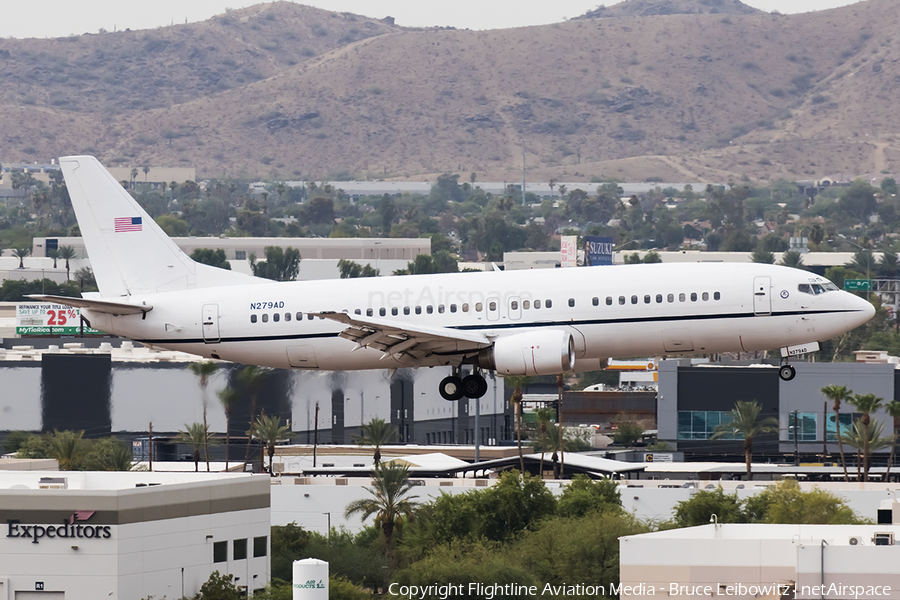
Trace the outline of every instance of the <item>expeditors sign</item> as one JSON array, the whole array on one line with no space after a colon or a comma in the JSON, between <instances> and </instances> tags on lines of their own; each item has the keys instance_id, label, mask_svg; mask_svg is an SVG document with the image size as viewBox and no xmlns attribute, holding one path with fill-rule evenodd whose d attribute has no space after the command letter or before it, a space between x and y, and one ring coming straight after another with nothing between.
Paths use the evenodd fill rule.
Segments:
<instances>
[{"instance_id":1,"label":"expeditors sign","mask_svg":"<svg viewBox=\"0 0 900 600\"><path fill-rule=\"evenodd\" d=\"M63 305L42 303L21 303L17 305L16 318L16 334L21 335L77 335L82 333L80 313L79 309ZM97 335L104 333L84 325L83 334Z\"/></svg>"}]
</instances>

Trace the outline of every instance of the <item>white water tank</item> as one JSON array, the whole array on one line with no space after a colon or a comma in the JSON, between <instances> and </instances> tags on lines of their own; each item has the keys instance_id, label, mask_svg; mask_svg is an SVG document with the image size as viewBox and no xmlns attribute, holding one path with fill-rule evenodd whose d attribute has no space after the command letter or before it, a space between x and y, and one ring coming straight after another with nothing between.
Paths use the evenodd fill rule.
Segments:
<instances>
[{"instance_id":1,"label":"white water tank","mask_svg":"<svg viewBox=\"0 0 900 600\"><path fill-rule=\"evenodd\" d=\"M293 600L328 600L329 594L329 566L328 562L312 558L293 561Z\"/></svg>"}]
</instances>

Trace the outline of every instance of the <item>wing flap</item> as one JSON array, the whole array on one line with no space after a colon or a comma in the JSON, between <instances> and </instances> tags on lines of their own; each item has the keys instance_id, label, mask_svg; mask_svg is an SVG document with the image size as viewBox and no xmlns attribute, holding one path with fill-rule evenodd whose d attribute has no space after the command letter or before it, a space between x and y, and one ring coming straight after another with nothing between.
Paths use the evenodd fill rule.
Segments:
<instances>
[{"instance_id":1,"label":"wing flap","mask_svg":"<svg viewBox=\"0 0 900 600\"><path fill-rule=\"evenodd\" d=\"M36 300L71 306L78 308L85 308L98 312L117 315L136 314L149 312L154 307L144 304L141 305L102 300L51 295L42 295L36 294L26 296Z\"/></svg>"}]
</instances>

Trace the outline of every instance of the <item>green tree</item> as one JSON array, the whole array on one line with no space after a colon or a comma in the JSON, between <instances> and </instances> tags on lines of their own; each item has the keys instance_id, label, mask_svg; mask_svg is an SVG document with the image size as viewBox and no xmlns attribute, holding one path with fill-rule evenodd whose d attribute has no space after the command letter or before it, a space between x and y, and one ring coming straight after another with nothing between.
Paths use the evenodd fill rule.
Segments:
<instances>
[{"instance_id":1,"label":"green tree","mask_svg":"<svg viewBox=\"0 0 900 600\"><path fill-rule=\"evenodd\" d=\"M396 427L391 425L381 418L374 417L367 423L361 424L359 436L353 436L353 441L362 446L368 446L374 449L373 459L375 467L380 464L381 456L381 448L386 445L396 442L398 438L398 431Z\"/></svg>"},{"instance_id":2,"label":"green tree","mask_svg":"<svg viewBox=\"0 0 900 600\"><path fill-rule=\"evenodd\" d=\"M190 228L189 223L173 215L165 214L156 218L155 221L164 232L170 237L184 237L188 235Z\"/></svg>"},{"instance_id":3,"label":"green tree","mask_svg":"<svg viewBox=\"0 0 900 600\"><path fill-rule=\"evenodd\" d=\"M578 473L574 475L572 479L564 489L557 502L557 514L561 517L582 517L596 511L611 510L619 511L622 507L621 499L616 482L611 479L606 478L595 481L586 475Z\"/></svg>"},{"instance_id":4,"label":"green tree","mask_svg":"<svg viewBox=\"0 0 900 600\"><path fill-rule=\"evenodd\" d=\"M517 439L517 443L519 458L521 472L525 473L524 464L524 459L521 440L522 426L522 409L521 404L523 393L523 389L530 379L528 376L512 376L504 378L504 385L510 385L513 389L510 399L510 403L514 408L514 420Z\"/></svg>"},{"instance_id":5,"label":"green tree","mask_svg":"<svg viewBox=\"0 0 900 600\"><path fill-rule=\"evenodd\" d=\"M820 390L827 398L833 402L833 408L835 419L835 435L838 442L840 456L844 474L845 482L849 482L849 475L847 469L843 447L842 434L842 429L840 423L840 411L842 403L849 400L853 392L845 386L841 386L833 384L824 387Z\"/></svg>"},{"instance_id":6,"label":"green tree","mask_svg":"<svg viewBox=\"0 0 900 600\"><path fill-rule=\"evenodd\" d=\"M756 248L751 255L751 260L755 263L770 264L774 264L775 260L774 254L770 251L763 248Z\"/></svg>"},{"instance_id":7,"label":"green tree","mask_svg":"<svg viewBox=\"0 0 900 600\"><path fill-rule=\"evenodd\" d=\"M870 441L881 438L880 433L876 436L871 426L871 418L870 414L880 409L883 403L883 398L878 397L871 393L867 394L855 394L847 401L859 412L863 414L859 420L864 427L855 431L858 434L857 439L862 441L862 447L861 451L863 459L863 481L868 481L868 473L870 464L871 454L874 449L870 447Z\"/></svg>"},{"instance_id":8,"label":"green tree","mask_svg":"<svg viewBox=\"0 0 900 600\"><path fill-rule=\"evenodd\" d=\"M199 598L203 600L240 600L242 597L241 591L233 584L234 576L231 574L221 575L217 569L211 574L209 578L201 587L199 593Z\"/></svg>"},{"instance_id":9,"label":"green tree","mask_svg":"<svg viewBox=\"0 0 900 600\"><path fill-rule=\"evenodd\" d=\"M408 467L398 463L380 464L374 470L372 487L365 488L372 497L353 501L345 509L345 519L359 512L364 520L375 514L375 524L382 529L385 539L385 552L387 563L391 564L393 545L393 536L395 528L401 528L405 520L412 519L417 503L413 501L419 496L409 494L414 490L408 479Z\"/></svg>"},{"instance_id":10,"label":"green tree","mask_svg":"<svg viewBox=\"0 0 900 600\"><path fill-rule=\"evenodd\" d=\"M713 513L718 523L742 523L746 521L741 502L736 493L726 495L721 485L714 490L698 490L687 500L681 501L676 504L674 516L674 523L679 527L692 527L710 523Z\"/></svg>"},{"instance_id":11,"label":"green tree","mask_svg":"<svg viewBox=\"0 0 900 600\"><path fill-rule=\"evenodd\" d=\"M67 471L81 469L90 450L90 442L83 437L84 432L66 430L62 431L54 430L53 434L47 436L47 444L49 455L57 460L61 470Z\"/></svg>"},{"instance_id":12,"label":"green tree","mask_svg":"<svg viewBox=\"0 0 900 600\"><path fill-rule=\"evenodd\" d=\"M640 425L632 421L624 420L619 422L618 429L614 432L613 437L616 444L623 446L630 447L640 440L644 432L644 428Z\"/></svg>"},{"instance_id":13,"label":"green tree","mask_svg":"<svg viewBox=\"0 0 900 600\"><path fill-rule=\"evenodd\" d=\"M30 458L34 459L41 458L52 458L51 451L45 437L37 434L29 434L19 445L16 454L16 458Z\"/></svg>"},{"instance_id":14,"label":"green tree","mask_svg":"<svg viewBox=\"0 0 900 600\"><path fill-rule=\"evenodd\" d=\"M191 253L190 258L196 262L223 269L227 270L231 270L230 262L226 258L225 250L219 249L197 248Z\"/></svg>"},{"instance_id":15,"label":"green tree","mask_svg":"<svg viewBox=\"0 0 900 600\"><path fill-rule=\"evenodd\" d=\"M778 432L778 421L774 416L759 420L759 414L762 407L757 401L737 401L734 409L725 414L730 422L718 424L710 440L721 439L726 436L732 436L743 439L743 446L748 481L752 476L751 467L752 459L753 439L766 434Z\"/></svg>"},{"instance_id":16,"label":"green tree","mask_svg":"<svg viewBox=\"0 0 900 600\"><path fill-rule=\"evenodd\" d=\"M246 365L238 372L237 379L244 387L250 397L250 423L252 424L256 418L255 414L258 398L264 383L271 374L271 369L254 365ZM244 461L244 469L249 460L252 444L252 435L248 435L247 446Z\"/></svg>"},{"instance_id":17,"label":"green tree","mask_svg":"<svg viewBox=\"0 0 900 600\"><path fill-rule=\"evenodd\" d=\"M788 479L779 482L774 486L767 488L758 494L749 498L747 502L747 512L755 516L755 520L775 524L853 524L863 522L847 505L843 499L823 490L816 488L804 493L796 481Z\"/></svg>"},{"instance_id":18,"label":"green tree","mask_svg":"<svg viewBox=\"0 0 900 600\"><path fill-rule=\"evenodd\" d=\"M789 267L799 269L804 269L803 261L801 253L796 251L788 251L783 254L780 264Z\"/></svg>"},{"instance_id":19,"label":"green tree","mask_svg":"<svg viewBox=\"0 0 900 600\"><path fill-rule=\"evenodd\" d=\"M130 471L133 466L133 454L130 448L115 437L110 437L95 441L91 446L85 461L87 470L98 471Z\"/></svg>"},{"instance_id":20,"label":"green tree","mask_svg":"<svg viewBox=\"0 0 900 600\"><path fill-rule=\"evenodd\" d=\"M203 423L193 423L189 425L185 424L185 430L179 430L178 441L191 446L193 458L195 465L195 472L199 472L200 450L208 447L209 438L210 436L208 428Z\"/></svg>"},{"instance_id":21,"label":"green tree","mask_svg":"<svg viewBox=\"0 0 900 600\"><path fill-rule=\"evenodd\" d=\"M210 376L218 369L219 365L211 361L192 362L188 366L192 373L198 377L201 390L202 411L203 419L202 423L204 430L208 431L207 413L208 405L208 385ZM208 451L208 439L205 441L203 450L206 462L207 472L210 471Z\"/></svg>"},{"instance_id":22,"label":"green tree","mask_svg":"<svg viewBox=\"0 0 900 600\"><path fill-rule=\"evenodd\" d=\"M380 275L380 270L377 270L369 264L363 265L354 261L345 259L340 259L338 262L338 268L341 279L365 277L375 277Z\"/></svg>"},{"instance_id":23,"label":"green tree","mask_svg":"<svg viewBox=\"0 0 900 600\"><path fill-rule=\"evenodd\" d=\"M274 476L273 463L276 443L290 436L290 427L287 425L282 425L280 417L271 416L267 416L263 414L252 424L251 429L252 436L258 439L265 445L267 454L269 458L269 463L268 472Z\"/></svg>"},{"instance_id":24,"label":"green tree","mask_svg":"<svg viewBox=\"0 0 900 600\"><path fill-rule=\"evenodd\" d=\"M891 450L888 461L887 468L884 480L889 482L890 471L893 463L898 436L898 432L900 432L900 401L894 400L887 404L885 408L892 420Z\"/></svg>"},{"instance_id":25,"label":"green tree","mask_svg":"<svg viewBox=\"0 0 900 600\"><path fill-rule=\"evenodd\" d=\"M24 269L24 263L23 265L24 258L31 254L31 248L23 247L12 248L12 254L14 257L19 259L19 264L18 269Z\"/></svg>"},{"instance_id":26,"label":"green tree","mask_svg":"<svg viewBox=\"0 0 900 600\"><path fill-rule=\"evenodd\" d=\"M539 475L543 480L544 472L544 457L546 450L546 435L548 426L551 424L554 418L554 410L548 407L543 407L535 411L535 416L540 434L541 455L539 471Z\"/></svg>"},{"instance_id":27,"label":"green tree","mask_svg":"<svg viewBox=\"0 0 900 600\"><path fill-rule=\"evenodd\" d=\"M58 248L48 248L45 253L46 257L53 259L53 268L56 269L57 267L57 263L59 256L59 252Z\"/></svg>"},{"instance_id":28,"label":"green tree","mask_svg":"<svg viewBox=\"0 0 900 600\"><path fill-rule=\"evenodd\" d=\"M299 250L292 248L284 249L279 246L269 246L265 248L266 260L258 263L254 254L250 254L250 263L254 276L277 281L291 281L295 280L299 272L301 257Z\"/></svg>"}]
</instances>

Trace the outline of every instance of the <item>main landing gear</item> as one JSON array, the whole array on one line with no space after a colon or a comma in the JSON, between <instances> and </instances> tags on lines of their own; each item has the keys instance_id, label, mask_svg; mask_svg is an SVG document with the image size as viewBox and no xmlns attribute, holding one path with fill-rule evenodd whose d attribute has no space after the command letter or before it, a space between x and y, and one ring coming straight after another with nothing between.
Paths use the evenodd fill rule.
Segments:
<instances>
[{"instance_id":1,"label":"main landing gear","mask_svg":"<svg viewBox=\"0 0 900 600\"><path fill-rule=\"evenodd\" d=\"M784 381L790 381L796 376L796 372L794 368L788 363L786 358L782 358L781 365L779 368L779 377Z\"/></svg>"},{"instance_id":2,"label":"main landing gear","mask_svg":"<svg viewBox=\"0 0 900 600\"><path fill-rule=\"evenodd\" d=\"M445 400L452 401L459 400L464 397L473 398L480 398L484 396L488 388L486 380L481 373L480 369L465 377L460 377L460 370L455 368L453 374L443 379L439 385L439 393Z\"/></svg>"}]
</instances>

